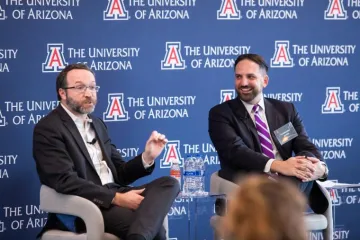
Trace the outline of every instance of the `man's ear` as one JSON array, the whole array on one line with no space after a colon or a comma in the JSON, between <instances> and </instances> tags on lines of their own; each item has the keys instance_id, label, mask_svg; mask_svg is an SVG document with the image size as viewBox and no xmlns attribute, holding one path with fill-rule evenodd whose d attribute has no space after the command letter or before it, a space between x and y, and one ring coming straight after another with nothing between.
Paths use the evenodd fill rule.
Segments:
<instances>
[{"instance_id":1,"label":"man's ear","mask_svg":"<svg viewBox=\"0 0 360 240\"><path fill-rule=\"evenodd\" d=\"M62 100L65 100L66 98L66 90L65 90L61 88L58 90L58 92Z\"/></svg>"},{"instance_id":2,"label":"man's ear","mask_svg":"<svg viewBox=\"0 0 360 240\"><path fill-rule=\"evenodd\" d=\"M263 86L264 88L268 85L269 81L269 78L267 74L266 76L265 74L263 82Z\"/></svg>"}]
</instances>

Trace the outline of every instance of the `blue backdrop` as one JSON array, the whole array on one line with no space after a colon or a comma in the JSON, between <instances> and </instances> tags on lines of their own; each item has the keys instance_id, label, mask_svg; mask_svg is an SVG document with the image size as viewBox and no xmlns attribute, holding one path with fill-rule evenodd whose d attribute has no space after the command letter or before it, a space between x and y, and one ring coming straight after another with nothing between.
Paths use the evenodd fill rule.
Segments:
<instances>
[{"instance_id":1,"label":"blue backdrop","mask_svg":"<svg viewBox=\"0 0 360 240\"><path fill-rule=\"evenodd\" d=\"M158 160L154 174L140 181L141 183L169 173L169 159L178 158L182 161L186 154L202 153L207 163L207 184L211 173L219 169L218 158L207 132L208 110L213 106L234 97L233 62L237 55L250 52L263 55L271 67L269 72L270 84L264 91L267 96L293 102L299 110L312 141L319 147L330 168L330 180L359 183L358 155L360 132L357 126L359 122L359 100L360 30L360 0L130 0L0 0L0 131L1 135L0 168L0 240L33 239L46 220L46 215L39 211L39 183L32 155L32 129L39 119L57 106L55 84L56 75L67 63L86 62L96 73L97 84L101 86L95 113L107 123L112 139L125 159L129 159L141 152L152 130L164 133L170 141L165 150ZM360 230L357 225L360 208L360 188L343 191L338 190L333 196L336 207L336 222L334 239L360 239ZM181 223L176 220L187 217L186 203L178 202L170 211L170 238L185 239L186 223ZM309 238L314 240L322 239L321 233L313 233ZM207 239L212 239L209 231Z\"/></svg>"}]
</instances>

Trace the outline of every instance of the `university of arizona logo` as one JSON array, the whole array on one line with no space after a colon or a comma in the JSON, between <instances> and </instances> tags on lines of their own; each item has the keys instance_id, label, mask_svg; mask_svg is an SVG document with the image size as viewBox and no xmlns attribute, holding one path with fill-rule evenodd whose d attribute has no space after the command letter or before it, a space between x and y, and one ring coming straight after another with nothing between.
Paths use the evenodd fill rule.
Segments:
<instances>
[{"instance_id":1,"label":"university of arizona logo","mask_svg":"<svg viewBox=\"0 0 360 240\"><path fill-rule=\"evenodd\" d=\"M340 99L340 87L327 87L326 90L326 98L325 102L322 106L322 112L323 114L336 113L341 113L345 112L344 107Z\"/></svg>"},{"instance_id":2,"label":"university of arizona logo","mask_svg":"<svg viewBox=\"0 0 360 240\"><path fill-rule=\"evenodd\" d=\"M2 9L1 4L0 6L0 20L5 20L6 16L5 14L5 10Z\"/></svg>"},{"instance_id":3,"label":"university of arizona logo","mask_svg":"<svg viewBox=\"0 0 360 240\"><path fill-rule=\"evenodd\" d=\"M127 10L125 9L124 0L108 0L108 4L106 9L104 12L104 20L128 20L129 18L129 14Z\"/></svg>"},{"instance_id":4,"label":"university of arizona logo","mask_svg":"<svg viewBox=\"0 0 360 240\"><path fill-rule=\"evenodd\" d=\"M222 0L221 6L219 10L217 12L217 19L220 20L236 20L241 19L240 10L238 10L235 0Z\"/></svg>"},{"instance_id":5,"label":"university of arizona logo","mask_svg":"<svg viewBox=\"0 0 360 240\"><path fill-rule=\"evenodd\" d=\"M181 43L179 42L166 42L166 51L164 60L161 61L161 69L164 70L173 70L184 69L186 68L185 63L185 62L182 57L181 52Z\"/></svg>"},{"instance_id":6,"label":"university of arizona logo","mask_svg":"<svg viewBox=\"0 0 360 240\"><path fill-rule=\"evenodd\" d=\"M64 48L63 44L62 44L50 43L52 44L47 44L47 57L45 61L42 65L42 72L59 72L64 69L67 64L65 61L64 54Z\"/></svg>"},{"instance_id":7,"label":"university of arizona logo","mask_svg":"<svg viewBox=\"0 0 360 240\"><path fill-rule=\"evenodd\" d=\"M181 157L180 150L180 141L178 140L171 140L170 142L169 140L165 146L165 149L163 157L160 161L160 168L170 168L173 160L178 160L180 168L182 165L183 167L183 158Z\"/></svg>"},{"instance_id":8,"label":"university of arizona logo","mask_svg":"<svg viewBox=\"0 0 360 240\"><path fill-rule=\"evenodd\" d=\"M224 90L221 90L220 93L220 103L222 103L235 98L235 91L234 89L230 90L232 89L228 89Z\"/></svg>"},{"instance_id":9,"label":"university of arizona logo","mask_svg":"<svg viewBox=\"0 0 360 240\"><path fill-rule=\"evenodd\" d=\"M337 189L331 188L332 189L327 189L329 193L330 197L330 198L332 201L332 205L337 206L341 205L341 199L340 197ZM337 180L327 180L329 181L337 183L339 181Z\"/></svg>"},{"instance_id":10,"label":"university of arizona logo","mask_svg":"<svg viewBox=\"0 0 360 240\"><path fill-rule=\"evenodd\" d=\"M325 11L325 15L324 19L329 20L345 20L348 18L347 13L347 12L344 7L343 2L343 0L329 0L329 4L327 10Z\"/></svg>"},{"instance_id":11,"label":"university of arizona logo","mask_svg":"<svg viewBox=\"0 0 360 240\"><path fill-rule=\"evenodd\" d=\"M293 60L290 55L289 50L289 45L290 47L289 41L275 41L275 51L273 57L272 59L271 57L271 67L293 67L294 65Z\"/></svg>"},{"instance_id":12,"label":"university of arizona logo","mask_svg":"<svg viewBox=\"0 0 360 240\"><path fill-rule=\"evenodd\" d=\"M106 112L103 113L103 119L105 122L116 121L127 121L129 118L128 113L125 109L124 104L124 94L122 93L109 93L108 96L108 104Z\"/></svg>"},{"instance_id":13,"label":"university of arizona logo","mask_svg":"<svg viewBox=\"0 0 360 240\"><path fill-rule=\"evenodd\" d=\"M0 109L0 127L3 126L7 125L6 124L6 119L2 114Z\"/></svg>"}]
</instances>

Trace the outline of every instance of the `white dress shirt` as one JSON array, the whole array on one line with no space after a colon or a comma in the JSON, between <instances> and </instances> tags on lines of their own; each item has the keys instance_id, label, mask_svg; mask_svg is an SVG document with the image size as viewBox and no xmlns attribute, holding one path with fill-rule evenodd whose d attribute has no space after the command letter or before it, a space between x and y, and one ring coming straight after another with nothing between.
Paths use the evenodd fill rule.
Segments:
<instances>
[{"instance_id":1,"label":"white dress shirt","mask_svg":"<svg viewBox=\"0 0 360 240\"><path fill-rule=\"evenodd\" d=\"M270 172L270 168L273 161L278 160L283 160L280 155L277 149L271 136L270 130L268 124L266 117L265 110L266 112L265 108L263 95L261 95L261 98L258 104L259 104L260 108L259 109L259 114L261 119L266 125L268 129L273 148L273 152L275 157L275 159L270 159L265 166L264 171L265 172L267 173ZM254 105L247 103L241 100L252 119L254 123L255 127L255 118L253 110L253 107Z\"/></svg>"},{"instance_id":2,"label":"white dress shirt","mask_svg":"<svg viewBox=\"0 0 360 240\"><path fill-rule=\"evenodd\" d=\"M113 175L105 160L104 160L102 152L98 140L93 144L91 143L96 137L94 129L91 127L90 123L92 120L85 114L83 118L75 115L70 111L62 104L61 105L72 119L77 127L87 149L96 171L100 179L101 179L102 185L109 183L113 183L114 181ZM144 160L142 156L142 161L145 169L146 168L150 167L155 163L147 164Z\"/></svg>"}]
</instances>

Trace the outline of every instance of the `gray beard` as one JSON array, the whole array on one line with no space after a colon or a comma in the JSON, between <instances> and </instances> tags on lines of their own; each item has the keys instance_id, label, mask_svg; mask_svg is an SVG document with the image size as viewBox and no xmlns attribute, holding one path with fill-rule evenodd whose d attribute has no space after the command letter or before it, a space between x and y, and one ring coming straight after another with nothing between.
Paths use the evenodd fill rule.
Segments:
<instances>
[{"instance_id":1,"label":"gray beard","mask_svg":"<svg viewBox=\"0 0 360 240\"><path fill-rule=\"evenodd\" d=\"M80 114L89 114L93 112L95 108L95 106L89 109L86 109L84 108L80 105L71 99L72 98L67 98L66 100L66 104L75 112L79 113Z\"/></svg>"}]
</instances>

